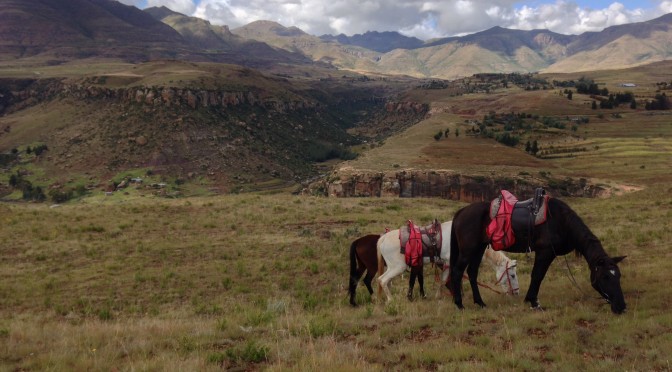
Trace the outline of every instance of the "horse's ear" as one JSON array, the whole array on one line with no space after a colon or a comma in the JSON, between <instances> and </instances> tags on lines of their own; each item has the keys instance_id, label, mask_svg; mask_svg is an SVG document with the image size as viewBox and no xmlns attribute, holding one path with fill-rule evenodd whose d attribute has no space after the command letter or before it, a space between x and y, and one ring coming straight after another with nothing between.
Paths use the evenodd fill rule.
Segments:
<instances>
[{"instance_id":1,"label":"horse's ear","mask_svg":"<svg viewBox=\"0 0 672 372\"><path fill-rule=\"evenodd\" d=\"M617 257L613 257L612 259L615 264L619 263L620 262L628 256L619 256Z\"/></svg>"}]
</instances>

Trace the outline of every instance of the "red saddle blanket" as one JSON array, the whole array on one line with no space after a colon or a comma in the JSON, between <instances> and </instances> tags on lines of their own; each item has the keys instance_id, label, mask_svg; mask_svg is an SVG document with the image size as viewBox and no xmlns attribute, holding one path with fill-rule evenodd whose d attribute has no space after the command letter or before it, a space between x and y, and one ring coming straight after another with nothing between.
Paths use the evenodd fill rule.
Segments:
<instances>
[{"instance_id":1,"label":"red saddle blanket","mask_svg":"<svg viewBox=\"0 0 672 372\"><path fill-rule=\"evenodd\" d=\"M518 200L515 196L506 190L502 190L500 198L494 199L491 203L491 210L498 210L485 230L494 250L501 250L512 246L515 242L515 238L514 231L512 227L512 216L515 204ZM497 202L500 206L496 206Z\"/></svg>"},{"instance_id":2,"label":"red saddle blanket","mask_svg":"<svg viewBox=\"0 0 672 372\"><path fill-rule=\"evenodd\" d=\"M405 248L405 260L407 265L413 267L422 265L423 261L422 233L419 227L413 224L409 220L409 237L404 248ZM401 229L400 231L400 241L401 239Z\"/></svg>"}]
</instances>

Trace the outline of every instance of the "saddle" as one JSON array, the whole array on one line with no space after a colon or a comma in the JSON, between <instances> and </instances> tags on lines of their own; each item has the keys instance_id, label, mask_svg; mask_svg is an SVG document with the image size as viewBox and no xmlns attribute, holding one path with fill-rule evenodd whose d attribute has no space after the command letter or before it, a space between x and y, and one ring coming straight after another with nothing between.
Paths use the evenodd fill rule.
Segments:
<instances>
[{"instance_id":1,"label":"saddle","mask_svg":"<svg viewBox=\"0 0 672 372\"><path fill-rule=\"evenodd\" d=\"M494 250L502 250L510 247L518 241L528 241L528 245L531 238L532 227L545 223L547 219L547 202L550 197L543 188L536 188L534 197L524 201L518 201L516 197L506 190L502 190L500 196L491 202L490 211L490 215L491 221L487 227L486 232Z\"/></svg>"},{"instance_id":2,"label":"saddle","mask_svg":"<svg viewBox=\"0 0 672 372\"><path fill-rule=\"evenodd\" d=\"M412 267L422 265L423 261L423 257L429 257L432 263L437 252L429 252L432 248L432 238L435 241L439 250L441 245L441 235L440 228L437 229L436 222L424 227L420 227L416 225L409 219L407 223L399 228L400 249L400 253L405 255L407 265ZM437 234L439 236L437 241Z\"/></svg>"}]
</instances>

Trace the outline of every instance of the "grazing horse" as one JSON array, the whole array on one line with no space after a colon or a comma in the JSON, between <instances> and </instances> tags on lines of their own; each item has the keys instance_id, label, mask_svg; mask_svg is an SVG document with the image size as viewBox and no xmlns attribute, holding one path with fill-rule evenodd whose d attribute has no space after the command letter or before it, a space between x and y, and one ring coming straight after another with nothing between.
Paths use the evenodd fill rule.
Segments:
<instances>
[{"instance_id":1,"label":"grazing horse","mask_svg":"<svg viewBox=\"0 0 672 372\"><path fill-rule=\"evenodd\" d=\"M371 283L378 270L378 262L376 250L376 243L381 235L371 234L359 238L352 242L350 249L350 274L349 287L350 303L353 307L357 305L355 300L357 285L364 272L366 272L364 283L368 290L370 295L373 295L373 289Z\"/></svg>"},{"instance_id":2,"label":"grazing horse","mask_svg":"<svg viewBox=\"0 0 672 372\"><path fill-rule=\"evenodd\" d=\"M510 252L524 253L530 250L535 252L535 260L531 275L531 281L524 302L529 302L532 308L541 309L537 297L541 283L548 269L555 258L575 250L576 254L584 257L590 269L590 279L593 287L611 306L612 312L619 314L627 310L620 282L620 271L617 265L624 257L609 257L598 238L594 235L582 220L564 201L549 197L547 219L545 223L535 226L530 226L529 240L525 239L504 250ZM462 278L466 268L473 295L474 302L482 307L485 306L477 285L477 279L480 260L489 242L486 229L491 220L489 202L476 202L457 211L454 217L451 235L451 252L450 265L454 302L459 309L463 309L461 287Z\"/></svg>"},{"instance_id":3,"label":"grazing horse","mask_svg":"<svg viewBox=\"0 0 672 372\"><path fill-rule=\"evenodd\" d=\"M380 285L385 291L388 301L392 300L389 290L389 284L392 279L405 271L407 267L404 255L400 253L400 247L399 234L398 230L394 230L382 235L378 242L378 250L382 259L384 259L388 267L387 271L383 274L380 265L378 272L379 276L378 280ZM483 256L483 260L489 263L495 270L495 275L497 282L503 289L506 293L517 295L519 290L518 277L516 272L517 262L506 257L503 253L490 250L491 252ZM451 234L452 221L448 221L441 224L440 257L444 262L449 262L450 254L451 251L450 246L451 242L448 238ZM450 289L448 280L448 267L444 266L442 276L443 283Z\"/></svg>"}]
</instances>

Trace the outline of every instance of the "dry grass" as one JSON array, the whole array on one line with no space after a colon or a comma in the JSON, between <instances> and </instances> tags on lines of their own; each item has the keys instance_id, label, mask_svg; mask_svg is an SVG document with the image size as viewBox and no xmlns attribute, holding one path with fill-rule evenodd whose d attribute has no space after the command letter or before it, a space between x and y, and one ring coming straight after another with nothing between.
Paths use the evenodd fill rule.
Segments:
<instances>
[{"instance_id":1,"label":"dry grass","mask_svg":"<svg viewBox=\"0 0 672 372\"><path fill-rule=\"evenodd\" d=\"M566 257L581 290L571 285L563 257L552 266L539 295L547 311L532 312L518 299L483 291L488 308L481 310L467 304L467 310L458 312L447 295L409 303L404 296L406 278L393 281L396 300L391 304L371 303L363 288L359 289L360 308L350 308L346 298L348 245L355 237L400 225L408 218L423 222L435 217L447 221L462 204L439 199L327 199L281 195L238 195L177 200L132 196L125 198L95 196L53 209L46 205L18 204L0 205L3 236L0 287L0 364L3 369L42 370L140 369L181 370L219 370L222 366L248 369L301 370L478 369L482 370L607 369L668 370L672 322L668 309L672 300L666 288L672 215L672 199L668 188L656 186L643 191L603 200L568 200L603 242L610 255L628 254L623 266L623 285L630 311L622 316L614 316L590 287L584 259ZM522 289L527 287L532 260L518 254ZM439 289L428 269L427 291L433 293Z\"/></svg>"}]
</instances>

